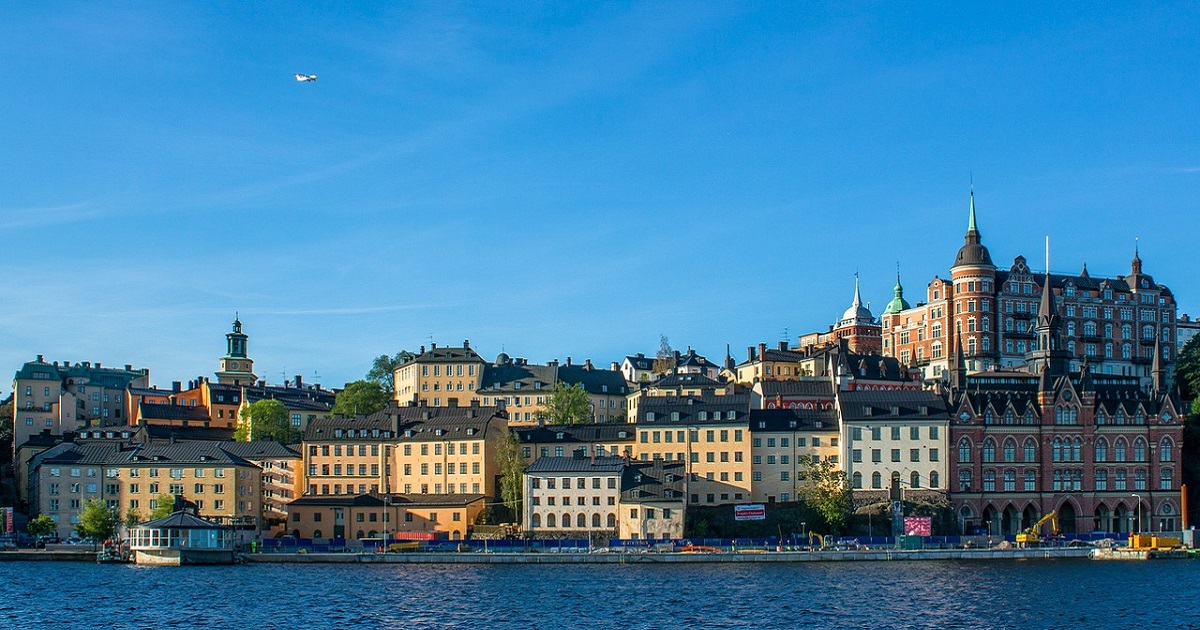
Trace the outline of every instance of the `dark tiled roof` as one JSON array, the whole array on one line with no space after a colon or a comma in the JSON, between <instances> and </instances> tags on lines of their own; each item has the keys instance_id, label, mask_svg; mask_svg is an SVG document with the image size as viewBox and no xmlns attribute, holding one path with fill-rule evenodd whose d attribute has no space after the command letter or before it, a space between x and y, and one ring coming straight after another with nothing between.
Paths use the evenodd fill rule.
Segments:
<instances>
[{"instance_id":1,"label":"dark tiled roof","mask_svg":"<svg viewBox=\"0 0 1200 630\"><path fill-rule=\"evenodd\" d=\"M778 395L791 397L802 396L825 398L832 399L834 394L832 382L826 378L814 378L802 380L788 380L784 381L774 380L760 381L763 398L773 398Z\"/></svg>"},{"instance_id":2,"label":"dark tiled roof","mask_svg":"<svg viewBox=\"0 0 1200 630\"><path fill-rule=\"evenodd\" d=\"M153 387L131 387L126 388L130 396L149 396L167 398L178 393L171 390L166 390Z\"/></svg>"},{"instance_id":3,"label":"dark tiled roof","mask_svg":"<svg viewBox=\"0 0 1200 630\"><path fill-rule=\"evenodd\" d=\"M540 457L526 468L525 473L594 473L598 474L613 473L620 473L626 464L626 459L619 457Z\"/></svg>"},{"instance_id":4,"label":"dark tiled roof","mask_svg":"<svg viewBox=\"0 0 1200 630\"><path fill-rule=\"evenodd\" d=\"M387 408L369 416L352 418L336 417L315 419L309 423L305 435L305 441L344 440L350 437L337 437L337 431L355 430L359 435L352 439L368 439L360 434L363 430L375 440L389 439L384 434L394 436L401 441L435 441L474 438L485 433L494 420L504 422L508 415L498 407L484 406L445 407L411 406L398 406L391 402ZM372 436L375 429L380 431L379 437Z\"/></svg>"},{"instance_id":5,"label":"dark tiled roof","mask_svg":"<svg viewBox=\"0 0 1200 630\"><path fill-rule=\"evenodd\" d=\"M635 462L626 467L622 475L621 484L621 502L677 501L682 502L684 498L684 476L686 472L683 462L655 460L651 462Z\"/></svg>"},{"instance_id":6,"label":"dark tiled roof","mask_svg":"<svg viewBox=\"0 0 1200 630\"><path fill-rule=\"evenodd\" d=\"M839 356L854 378L866 380L901 381L908 382L909 378L907 372L896 358L877 355L871 355L848 353L844 353Z\"/></svg>"},{"instance_id":7,"label":"dark tiled roof","mask_svg":"<svg viewBox=\"0 0 1200 630\"><path fill-rule=\"evenodd\" d=\"M620 371L597 368L588 364L580 365L559 365L557 375L559 380L569 385L579 384L586 391L590 394L605 395L603 394L623 395L628 393L628 386Z\"/></svg>"},{"instance_id":8,"label":"dark tiled roof","mask_svg":"<svg viewBox=\"0 0 1200 630\"><path fill-rule=\"evenodd\" d=\"M551 443L555 442L570 443L593 443L604 442L635 441L635 431L631 425L624 423L607 423L605 424L552 425L528 428L516 429L515 433L520 443Z\"/></svg>"},{"instance_id":9,"label":"dark tiled roof","mask_svg":"<svg viewBox=\"0 0 1200 630\"><path fill-rule=\"evenodd\" d=\"M175 512L168 516L163 518L143 523L137 527L145 529L154 528L161 529L165 528L176 529L224 529L225 527L198 517L191 513L182 510Z\"/></svg>"},{"instance_id":10,"label":"dark tiled roof","mask_svg":"<svg viewBox=\"0 0 1200 630\"><path fill-rule=\"evenodd\" d=\"M649 370L653 369L653 364L657 357L648 357L640 354L633 356L626 356L625 359L634 369L641 370Z\"/></svg>"},{"instance_id":11,"label":"dark tiled roof","mask_svg":"<svg viewBox=\"0 0 1200 630\"><path fill-rule=\"evenodd\" d=\"M168 444L157 443L141 445L131 452L126 460L132 463L169 463L179 464L224 463L254 466L252 462L223 449L228 443L222 442L185 441Z\"/></svg>"},{"instance_id":12,"label":"dark tiled roof","mask_svg":"<svg viewBox=\"0 0 1200 630\"><path fill-rule=\"evenodd\" d=\"M412 507L462 507L488 499L484 494L393 494L389 495L377 494L361 494L359 495L305 495L289 503L289 506L372 507L382 507L386 505L392 505Z\"/></svg>"},{"instance_id":13,"label":"dark tiled roof","mask_svg":"<svg viewBox=\"0 0 1200 630\"><path fill-rule=\"evenodd\" d=\"M824 410L792 409L752 409L749 416L750 430L754 432L773 432L803 430L810 430L839 431L839 425L837 413L833 409Z\"/></svg>"},{"instance_id":14,"label":"dark tiled roof","mask_svg":"<svg viewBox=\"0 0 1200 630\"><path fill-rule=\"evenodd\" d=\"M152 442L168 442L172 440L181 441L233 441L234 430L226 428L197 426L173 426L148 424L139 428L141 441Z\"/></svg>"},{"instance_id":15,"label":"dark tiled roof","mask_svg":"<svg viewBox=\"0 0 1200 630\"><path fill-rule=\"evenodd\" d=\"M43 453L41 459L42 464L75 465L101 465L123 460L133 449L116 442L102 442L84 443L64 443Z\"/></svg>"},{"instance_id":16,"label":"dark tiled roof","mask_svg":"<svg viewBox=\"0 0 1200 630\"><path fill-rule=\"evenodd\" d=\"M677 363L677 367L681 368L685 367L698 368L715 368L719 367L702 356L697 354L694 350L689 349L686 353L678 357Z\"/></svg>"},{"instance_id":17,"label":"dark tiled roof","mask_svg":"<svg viewBox=\"0 0 1200 630\"><path fill-rule=\"evenodd\" d=\"M474 361L483 362L482 357L472 349L468 347L436 347L420 354L412 358L403 365L405 365L415 362L426 363L439 362L437 363Z\"/></svg>"},{"instance_id":18,"label":"dark tiled roof","mask_svg":"<svg viewBox=\"0 0 1200 630\"><path fill-rule=\"evenodd\" d=\"M482 393L538 390L539 388L548 394L553 388L556 382L554 366L508 363L501 365L489 365L485 366L479 392Z\"/></svg>"},{"instance_id":19,"label":"dark tiled roof","mask_svg":"<svg viewBox=\"0 0 1200 630\"><path fill-rule=\"evenodd\" d=\"M53 380L63 381L68 378L85 378L88 385L97 385L117 389L125 389L131 381L147 376L142 370L131 370L97 367L91 363L87 368L81 363L77 363L67 366L61 364L57 365L43 360L35 360L24 364L15 374L14 380L20 379Z\"/></svg>"},{"instance_id":20,"label":"dark tiled roof","mask_svg":"<svg viewBox=\"0 0 1200 630\"><path fill-rule=\"evenodd\" d=\"M287 459L300 457L300 453L286 445L272 440L257 440L250 442L234 441L222 444L222 449L236 456L252 461L268 459Z\"/></svg>"},{"instance_id":21,"label":"dark tiled roof","mask_svg":"<svg viewBox=\"0 0 1200 630\"><path fill-rule=\"evenodd\" d=\"M680 387L685 387L690 388L694 387L711 388L723 387L727 384L700 373L672 373L662 378L653 386L662 389Z\"/></svg>"},{"instance_id":22,"label":"dark tiled roof","mask_svg":"<svg viewBox=\"0 0 1200 630\"><path fill-rule=\"evenodd\" d=\"M741 394L732 395L676 396L644 397L639 404L639 417L635 419L637 424L663 424L704 422L709 424L747 422L750 396ZM647 420L647 413L654 413L654 420ZM678 420L672 420L672 413L678 413ZM720 412L720 420L715 417L716 412ZM706 419L699 419L703 411ZM729 418L730 411L734 414L734 418Z\"/></svg>"},{"instance_id":23,"label":"dark tiled roof","mask_svg":"<svg viewBox=\"0 0 1200 630\"><path fill-rule=\"evenodd\" d=\"M297 388L269 386L265 387L247 386L244 393L246 402L251 404L260 400L267 399L277 400L290 410L304 410L322 412L330 412L336 400L336 393L331 390L319 389L312 387Z\"/></svg>"},{"instance_id":24,"label":"dark tiled roof","mask_svg":"<svg viewBox=\"0 0 1200 630\"><path fill-rule=\"evenodd\" d=\"M149 420L174 420L205 421L210 420L207 407L172 404L163 404L138 402L139 417Z\"/></svg>"},{"instance_id":25,"label":"dark tiled roof","mask_svg":"<svg viewBox=\"0 0 1200 630\"><path fill-rule=\"evenodd\" d=\"M938 395L925 391L901 390L889 391L858 391L842 392L838 399L842 419L849 421L886 421L900 419L910 420L921 419L943 420L949 418L946 401Z\"/></svg>"}]
</instances>

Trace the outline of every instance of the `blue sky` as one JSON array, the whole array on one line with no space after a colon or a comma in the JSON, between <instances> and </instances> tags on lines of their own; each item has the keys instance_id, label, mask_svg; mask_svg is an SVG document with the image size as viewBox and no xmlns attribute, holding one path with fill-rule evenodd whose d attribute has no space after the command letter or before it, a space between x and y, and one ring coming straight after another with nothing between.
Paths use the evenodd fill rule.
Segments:
<instances>
[{"instance_id":1,"label":"blue sky","mask_svg":"<svg viewBox=\"0 0 1200 630\"><path fill-rule=\"evenodd\" d=\"M241 312L259 374L276 383L295 374L333 386L361 377L377 354L467 339L488 359L503 351L535 361L590 358L602 364L657 347L660 333L718 359L729 343L740 358L748 345L826 328L850 303L856 269L876 314L890 298L897 262L913 303L936 273L944 277L963 236L972 173L983 240L1001 267L1021 253L1041 269L1044 237L1051 236L1053 270L1127 274L1136 236L1148 272L1174 289L1184 312L1200 313L1200 285L1193 253L1200 168L1200 7L1192 3L1080 4L758 3L406 3L396 7L269 3L12 3L0 10L0 278L0 364L15 369L35 356L147 367L159 385L213 373L235 312ZM319 74L317 83L297 84L294 72Z\"/></svg>"}]
</instances>

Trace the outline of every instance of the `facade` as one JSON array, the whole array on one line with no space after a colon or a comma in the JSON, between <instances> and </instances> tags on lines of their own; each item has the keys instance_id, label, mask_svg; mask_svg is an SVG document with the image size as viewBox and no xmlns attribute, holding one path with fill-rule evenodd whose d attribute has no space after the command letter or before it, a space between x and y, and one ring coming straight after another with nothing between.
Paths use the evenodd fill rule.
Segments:
<instances>
[{"instance_id":1,"label":"facade","mask_svg":"<svg viewBox=\"0 0 1200 630\"><path fill-rule=\"evenodd\" d=\"M854 298L851 305L837 322L826 332L811 333L800 337L798 343L800 349L810 351L834 345L843 344L852 352L865 354L881 352L881 325L861 299L858 278L856 274Z\"/></svg>"},{"instance_id":2,"label":"facade","mask_svg":"<svg viewBox=\"0 0 1200 630\"><path fill-rule=\"evenodd\" d=\"M370 416L319 418L308 425L303 444L306 495L406 494L477 494L495 496L499 472L496 454L497 444L507 427L507 416L501 408L477 406L455 407L390 406Z\"/></svg>"},{"instance_id":3,"label":"facade","mask_svg":"<svg viewBox=\"0 0 1200 630\"><path fill-rule=\"evenodd\" d=\"M977 227L974 199L972 193L967 233L946 281L937 277L928 285L925 303L904 310L902 290L897 284L898 311L890 308L883 314L883 353L922 369L925 379L935 379L948 369L951 358L960 345L969 371L1024 366L1038 347L1034 332L1040 297L1047 286L1052 290L1062 322L1063 346L1069 354L1070 368L1077 371L1086 360L1094 374L1136 376L1149 386L1155 341L1162 341L1161 358L1169 374L1176 357L1176 304L1171 290L1143 272L1141 259L1136 250L1128 275L1109 277L1092 277L1085 266L1079 274L1033 274L1023 256L1017 256L1008 270L997 269Z\"/></svg>"},{"instance_id":4,"label":"facade","mask_svg":"<svg viewBox=\"0 0 1200 630\"><path fill-rule=\"evenodd\" d=\"M90 426L110 426L127 424L126 390L130 387L148 387L149 369L134 369L129 365L119 368L105 368L100 363L80 362L46 362L41 354L35 360L24 364L15 374L13 385L13 442L14 450L33 435L49 430L51 435L58 436Z\"/></svg>"},{"instance_id":5,"label":"facade","mask_svg":"<svg viewBox=\"0 0 1200 630\"><path fill-rule=\"evenodd\" d=\"M772 380L793 380L820 375L818 364L824 363L823 346L815 342L798 350L788 349L786 342L780 342L777 348L769 348L761 342L756 348L752 346L747 348L747 360L734 368L735 379L738 384L750 386L759 381Z\"/></svg>"},{"instance_id":6,"label":"facade","mask_svg":"<svg viewBox=\"0 0 1200 630\"><path fill-rule=\"evenodd\" d=\"M86 443L62 443L32 458L30 471L31 513L46 514L58 524L60 536L70 535L84 504L91 499L102 500L122 514L135 510L144 516L157 507L158 498L165 494L182 496L192 503L203 518L244 530L257 530L262 518L262 486L261 467L228 451L229 443L209 442L183 442L171 444L129 444L112 439Z\"/></svg>"},{"instance_id":7,"label":"facade","mask_svg":"<svg viewBox=\"0 0 1200 630\"><path fill-rule=\"evenodd\" d=\"M655 460L650 462L635 462L625 466L622 472L618 505L618 537L627 540L680 540L683 534L686 499L684 487L685 466L683 462Z\"/></svg>"},{"instance_id":8,"label":"facade","mask_svg":"<svg viewBox=\"0 0 1200 630\"><path fill-rule=\"evenodd\" d=\"M287 507L288 533L298 538L327 539L344 539L427 540L439 538L461 540L470 534L477 519L486 506L486 497L475 494L433 495L361 494L334 496L305 496L291 502Z\"/></svg>"},{"instance_id":9,"label":"facade","mask_svg":"<svg viewBox=\"0 0 1200 630\"><path fill-rule=\"evenodd\" d=\"M594 366L589 358L584 364L573 364L570 357L561 366L557 360L544 365L532 364L521 358L512 358L502 352L493 363L484 367L482 384L470 399L485 405L503 405L509 414L510 424L514 426L530 426L546 422L546 407L557 383L562 383L566 386L579 386L588 394L592 422L615 422L624 419L625 398L630 389L618 369L602 369Z\"/></svg>"},{"instance_id":10,"label":"facade","mask_svg":"<svg viewBox=\"0 0 1200 630\"><path fill-rule=\"evenodd\" d=\"M798 379L788 380L766 380L755 383L751 391L751 409L834 409L835 393L832 379L828 377L803 377Z\"/></svg>"},{"instance_id":11,"label":"facade","mask_svg":"<svg viewBox=\"0 0 1200 630\"><path fill-rule=\"evenodd\" d=\"M663 376L656 381L642 385L630 392L625 401L626 413L626 420L631 423L638 417L643 400L656 398L722 396L732 395L740 391L736 384L731 382L712 378L706 375L693 373L689 374L672 373Z\"/></svg>"},{"instance_id":12,"label":"facade","mask_svg":"<svg viewBox=\"0 0 1200 630\"><path fill-rule=\"evenodd\" d=\"M838 392L838 408L841 420L841 460L854 494L856 503L876 503L890 498L893 487L898 485L905 500L924 500L930 502L940 502L945 499L947 487L946 445L948 440L949 420L946 401L934 392L915 390L856 390Z\"/></svg>"},{"instance_id":13,"label":"facade","mask_svg":"<svg viewBox=\"0 0 1200 630\"><path fill-rule=\"evenodd\" d=\"M1050 283L1045 281L1035 329L1039 349L1030 354L1027 370L997 370L967 374L959 367L952 376L954 419L950 437L954 452L952 469L952 500L963 530L1013 534L1054 510L1063 532L1173 531L1180 526L1180 498L1182 427L1180 411L1168 392L1161 337L1152 349L1152 387L1144 387L1138 374L1123 376L1093 373L1087 361L1079 370L1070 369L1074 354L1064 345L1063 324Z\"/></svg>"},{"instance_id":14,"label":"facade","mask_svg":"<svg viewBox=\"0 0 1200 630\"><path fill-rule=\"evenodd\" d=\"M300 375L296 375L295 380L280 386L269 386L263 383L242 386L240 398L242 410L260 400L268 399L280 402L285 408L292 428L302 434L311 422L319 418L329 418L336 400L336 393L318 385L305 385ZM239 409L237 418L241 417Z\"/></svg>"},{"instance_id":15,"label":"facade","mask_svg":"<svg viewBox=\"0 0 1200 630\"><path fill-rule=\"evenodd\" d=\"M1180 315L1176 323L1176 357L1182 352L1187 343L1200 334L1200 320L1194 320L1187 313Z\"/></svg>"},{"instance_id":16,"label":"facade","mask_svg":"<svg viewBox=\"0 0 1200 630\"><path fill-rule=\"evenodd\" d=\"M590 536L594 534L612 536L618 533L618 501L621 495L621 479L627 460L619 457L586 457L580 453L570 457L541 457L530 464L523 474L522 530L534 535Z\"/></svg>"},{"instance_id":17,"label":"facade","mask_svg":"<svg viewBox=\"0 0 1200 630\"><path fill-rule=\"evenodd\" d=\"M548 457L569 457L578 452L586 456L612 456L630 459L634 457L633 449L637 431L627 423L607 423L605 424L551 425L513 429L522 455L530 463L539 458Z\"/></svg>"},{"instance_id":18,"label":"facade","mask_svg":"<svg viewBox=\"0 0 1200 630\"><path fill-rule=\"evenodd\" d=\"M302 494L304 487L302 457L298 450L271 440L258 440L250 442L228 442L221 447L224 451L253 463L261 469L261 517L263 534L284 533L287 520L287 505Z\"/></svg>"},{"instance_id":19,"label":"facade","mask_svg":"<svg viewBox=\"0 0 1200 630\"><path fill-rule=\"evenodd\" d=\"M797 485L801 478L806 460L832 461L840 467L839 424L837 413L832 409L781 409L752 409L750 413L752 501L768 503L794 501L798 498Z\"/></svg>"},{"instance_id":20,"label":"facade","mask_svg":"<svg viewBox=\"0 0 1200 630\"><path fill-rule=\"evenodd\" d=\"M638 434L633 453L641 461L682 461L686 463L687 477L685 484L689 505L716 505L745 501L751 494L749 415L749 394L711 395L687 395L651 396L641 399L636 417L632 420Z\"/></svg>"},{"instance_id":21,"label":"facade","mask_svg":"<svg viewBox=\"0 0 1200 630\"><path fill-rule=\"evenodd\" d=\"M423 345L420 352L395 370L394 375L395 381L394 390L397 403L403 405L412 402L436 407L468 404L482 384L483 374L487 362L469 346L469 340L464 340L462 347L439 347L434 343L428 351Z\"/></svg>"},{"instance_id":22,"label":"facade","mask_svg":"<svg viewBox=\"0 0 1200 630\"><path fill-rule=\"evenodd\" d=\"M643 353L637 353L637 354L625 357L620 366L620 370L626 382L631 384L646 383L657 379L657 375L653 368L656 357L648 357Z\"/></svg>"}]
</instances>

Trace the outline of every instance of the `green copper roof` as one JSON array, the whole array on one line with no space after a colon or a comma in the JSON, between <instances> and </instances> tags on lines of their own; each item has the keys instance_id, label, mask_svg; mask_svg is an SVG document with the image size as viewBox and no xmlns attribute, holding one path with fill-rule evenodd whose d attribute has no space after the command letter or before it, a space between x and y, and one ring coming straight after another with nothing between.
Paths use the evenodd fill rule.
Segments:
<instances>
[{"instance_id":1,"label":"green copper roof","mask_svg":"<svg viewBox=\"0 0 1200 630\"><path fill-rule=\"evenodd\" d=\"M893 314L911 308L910 304L903 298L903 288L900 279L899 273L897 273L897 281L894 290L894 297L888 304L882 314Z\"/></svg>"}]
</instances>

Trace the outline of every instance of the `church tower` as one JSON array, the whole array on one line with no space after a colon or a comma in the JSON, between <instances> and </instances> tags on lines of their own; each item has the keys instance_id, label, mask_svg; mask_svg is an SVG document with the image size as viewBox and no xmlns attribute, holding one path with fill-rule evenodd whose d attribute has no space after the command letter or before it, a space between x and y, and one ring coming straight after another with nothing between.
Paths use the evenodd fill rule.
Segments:
<instances>
[{"instance_id":1,"label":"church tower","mask_svg":"<svg viewBox=\"0 0 1200 630\"><path fill-rule=\"evenodd\" d=\"M236 315L231 332L226 334L227 342L227 352L220 362L220 369L216 374L218 383L236 385L252 385L256 382L257 378L253 371L253 360L248 357L248 337L242 330L242 324Z\"/></svg>"},{"instance_id":2,"label":"church tower","mask_svg":"<svg viewBox=\"0 0 1200 630\"><path fill-rule=\"evenodd\" d=\"M1053 293L1052 279L1048 270L1043 281L1043 292L1038 312L1037 323L1034 331L1037 337L1037 348L1027 353L1027 363L1033 371L1042 375L1043 389L1053 383L1055 377L1068 375L1070 367L1070 355L1063 346L1062 329L1062 321L1058 313Z\"/></svg>"}]
</instances>

